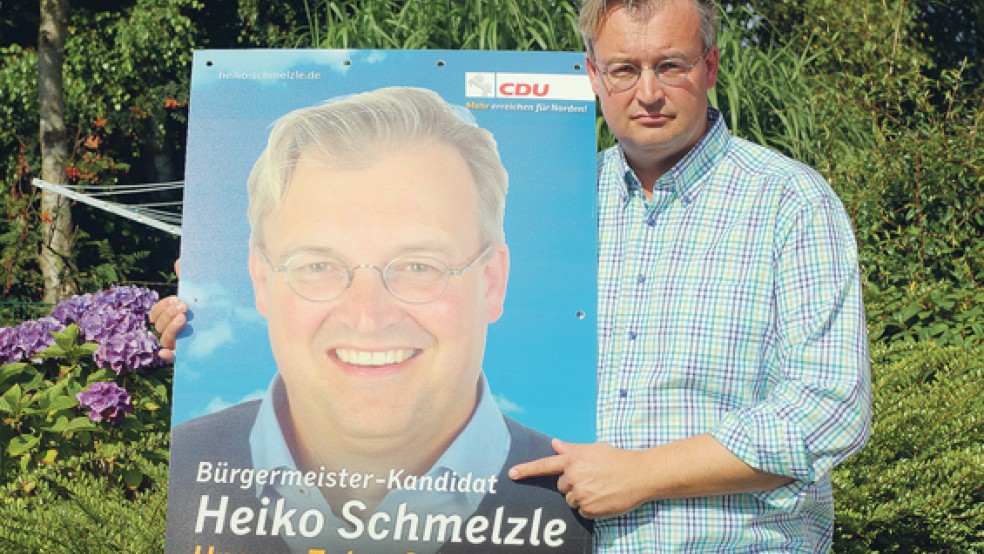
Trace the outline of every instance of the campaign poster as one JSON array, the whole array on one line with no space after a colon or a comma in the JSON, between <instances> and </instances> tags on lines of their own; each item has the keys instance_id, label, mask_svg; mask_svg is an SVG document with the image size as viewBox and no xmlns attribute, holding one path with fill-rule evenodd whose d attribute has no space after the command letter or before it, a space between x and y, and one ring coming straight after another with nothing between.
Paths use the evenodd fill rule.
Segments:
<instances>
[{"instance_id":1,"label":"campaign poster","mask_svg":"<svg viewBox=\"0 0 984 554\"><path fill-rule=\"evenodd\" d=\"M580 443L594 441L596 352L595 102L578 53L546 52L349 50L226 50L196 52L193 65L181 252L180 296L190 304L189 320L177 343L166 549L169 554L276 553L590 552L590 524L566 505L553 476L513 483L505 473L513 464L552 454L549 437Z\"/></svg>"}]
</instances>

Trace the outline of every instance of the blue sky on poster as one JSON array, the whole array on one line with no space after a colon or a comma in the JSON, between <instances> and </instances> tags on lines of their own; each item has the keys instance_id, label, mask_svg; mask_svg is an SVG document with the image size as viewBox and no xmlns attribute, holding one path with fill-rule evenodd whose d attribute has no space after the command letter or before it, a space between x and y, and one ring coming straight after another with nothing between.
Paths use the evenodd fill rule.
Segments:
<instances>
[{"instance_id":1,"label":"blue sky on poster","mask_svg":"<svg viewBox=\"0 0 984 554\"><path fill-rule=\"evenodd\" d=\"M289 111L338 97L390 85L421 86L435 90L451 103L464 107L476 99L466 96L465 73L582 76L583 54L553 53L410 51L251 50L197 52L194 65L187 162L180 293L192 306L192 319L180 340L175 377L174 422L179 422L262 394L275 370L263 318L255 311L246 267L248 234L245 183L250 168L263 147L272 122ZM504 318L491 326L484 367L502 411L529 425L569 440L594 440L596 261L594 197L594 100L527 98L483 98L486 109L471 107L472 116L496 137L510 180L505 229L512 256L512 269Z\"/></svg>"}]
</instances>

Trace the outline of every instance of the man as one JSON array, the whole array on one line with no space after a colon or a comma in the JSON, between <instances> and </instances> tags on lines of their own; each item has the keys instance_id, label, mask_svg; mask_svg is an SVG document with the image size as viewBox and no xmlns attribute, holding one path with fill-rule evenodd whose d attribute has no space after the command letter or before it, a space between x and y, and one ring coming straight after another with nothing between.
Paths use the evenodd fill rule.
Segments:
<instances>
[{"instance_id":1,"label":"man","mask_svg":"<svg viewBox=\"0 0 984 554\"><path fill-rule=\"evenodd\" d=\"M864 445L870 431L870 384L866 333L855 241L848 217L830 187L810 168L730 135L719 112L708 107L706 91L715 84L720 54L715 44L717 8L711 0L585 0L578 23L585 42L588 73L607 122L619 143L599 156L599 349L598 444L576 445L554 441L557 455L512 468L513 479L555 474L570 505L595 521L595 549L599 552L826 552L831 544L833 517L830 470Z\"/></svg>"},{"instance_id":2,"label":"man","mask_svg":"<svg viewBox=\"0 0 984 554\"><path fill-rule=\"evenodd\" d=\"M570 509L549 479L517 485L505 476L506 467L552 453L548 438L501 415L481 373L488 324L501 317L510 261L502 232L507 176L490 133L466 121L431 90L390 87L290 113L277 122L249 177L250 272L257 310L266 320L278 372L264 398L179 425L173 431L167 538L168 552L354 552L590 552L590 525ZM151 317L162 329L173 323L175 313L163 302Z\"/></svg>"}]
</instances>

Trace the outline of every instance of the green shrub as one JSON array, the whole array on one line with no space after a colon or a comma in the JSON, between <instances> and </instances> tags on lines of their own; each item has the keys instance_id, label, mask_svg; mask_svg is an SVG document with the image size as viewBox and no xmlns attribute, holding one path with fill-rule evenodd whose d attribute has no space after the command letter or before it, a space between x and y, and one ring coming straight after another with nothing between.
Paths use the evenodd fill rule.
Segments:
<instances>
[{"instance_id":1,"label":"green shrub","mask_svg":"<svg viewBox=\"0 0 984 554\"><path fill-rule=\"evenodd\" d=\"M67 461L87 460L87 470L133 490L143 485L146 478L139 466L146 462L165 462L167 458L165 435L169 425L171 369L161 366L156 337L148 330L147 313L159 296L150 290L133 287L116 287L99 293L77 296L56 305L51 316L26 321L14 327L0 327L0 483L10 482L37 469ZM134 453L132 449L157 436L158 446ZM119 455L120 448L129 451L127 456Z\"/></svg>"},{"instance_id":2,"label":"green shrub","mask_svg":"<svg viewBox=\"0 0 984 554\"><path fill-rule=\"evenodd\" d=\"M108 290L74 297L57 304L50 315L0 330L0 552L48 553L161 552L163 545L172 371L157 358L158 342L148 329L147 312L158 297L155 292L134 287L114 287Z\"/></svg>"},{"instance_id":3,"label":"green shrub","mask_svg":"<svg viewBox=\"0 0 984 554\"><path fill-rule=\"evenodd\" d=\"M874 343L889 345L900 343L912 344L923 341L931 341L940 346L970 346L984 342L984 289L956 287L947 280L928 284L913 282L906 286L889 285L882 287L870 282L865 288L864 298L868 321L869 338ZM901 355L905 350L898 350Z\"/></svg>"},{"instance_id":4,"label":"green shrub","mask_svg":"<svg viewBox=\"0 0 984 554\"><path fill-rule=\"evenodd\" d=\"M912 553L930 552L967 553L984 550L984 401L984 348L941 347L929 341L873 349L874 424L870 443L858 454L833 472L836 506L835 551L847 553L889 552Z\"/></svg>"},{"instance_id":5,"label":"green shrub","mask_svg":"<svg viewBox=\"0 0 984 554\"><path fill-rule=\"evenodd\" d=\"M167 463L143 464L141 469L153 486L131 491L89 473L85 463L74 462L33 472L6 485L0 493L0 551L14 553L60 554L64 553L99 554L114 552L133 554L158 554L164 550ZM155 447L142 440L144 449Z\"/></svg>"}]
</instances>

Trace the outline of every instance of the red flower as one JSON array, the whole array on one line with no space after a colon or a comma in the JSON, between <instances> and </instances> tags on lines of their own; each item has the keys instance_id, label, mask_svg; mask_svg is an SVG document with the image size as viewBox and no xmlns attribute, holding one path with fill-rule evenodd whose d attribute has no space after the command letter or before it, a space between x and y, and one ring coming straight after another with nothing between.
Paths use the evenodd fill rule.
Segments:
<instances>
[{"instance_id":1,"label":"red flower","mask_svg":"<svg viewBox=\"0 0 984 554\"><path fill-rule=\"evenodd\" d=\"M187 106L187 102L178 102L174 97L169 97L165 100L164 105L165 109L176 109L183 108Z\"/></svg>"}]
</instances>

